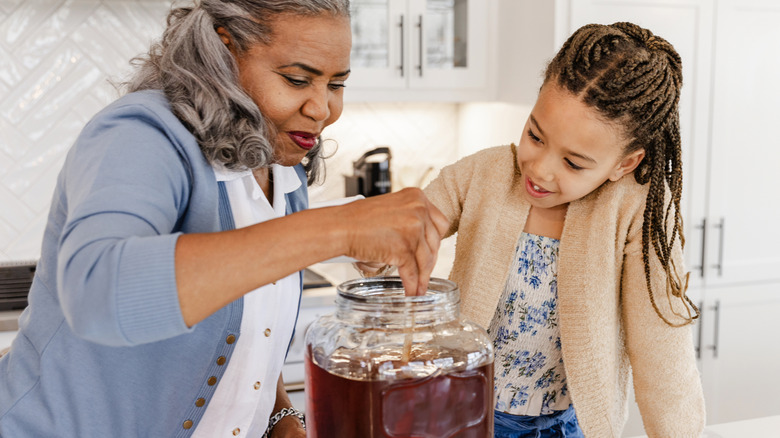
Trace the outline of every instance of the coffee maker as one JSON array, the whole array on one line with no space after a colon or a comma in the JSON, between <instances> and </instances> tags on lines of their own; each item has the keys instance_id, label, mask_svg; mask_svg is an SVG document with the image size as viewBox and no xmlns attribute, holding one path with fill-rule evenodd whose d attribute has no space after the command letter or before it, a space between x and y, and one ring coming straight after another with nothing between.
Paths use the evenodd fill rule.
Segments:
<instances>
[{"instance_id":1,"label":"coffee maker","mask_svg":"<svg viewBox=\"0 0 780 438\"><path fill-rule=\"evenodd\" d=\"M348 196L362 195L366 197L390 193L392 188L390 165L391 155L389 147L378 147L363 154L357 161L353 162L353 175L345 177L345 195Z\"/></svg>"}]
</instances>

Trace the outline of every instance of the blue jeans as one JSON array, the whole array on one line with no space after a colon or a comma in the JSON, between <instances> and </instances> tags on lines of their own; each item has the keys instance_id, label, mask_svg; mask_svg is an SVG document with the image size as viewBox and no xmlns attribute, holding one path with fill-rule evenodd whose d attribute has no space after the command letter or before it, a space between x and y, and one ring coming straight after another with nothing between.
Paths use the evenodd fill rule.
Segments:
<instances>
[{"instance_id":1,"label":"blue jeans","mask_svg":"<svg viewBox=\"0 0 780 438\"><path fill-rule=\"evenodd\" d=\"M573 406L570 406L566 411L558 411L552 414L539 416L520 416L494 411L494 438L585 438L579 426Z\"/></svg>"}]
</instances>

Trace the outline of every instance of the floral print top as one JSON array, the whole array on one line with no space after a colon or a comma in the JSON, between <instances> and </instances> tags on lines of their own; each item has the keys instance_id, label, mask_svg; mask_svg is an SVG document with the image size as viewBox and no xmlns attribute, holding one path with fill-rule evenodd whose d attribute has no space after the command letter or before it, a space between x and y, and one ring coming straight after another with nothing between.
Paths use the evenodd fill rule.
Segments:
<instances>
[{"instance_id":1,"label":"floral print top","mask_svg":"<svg viewBox=\"0 0 780 438\"><path fill-rule=\"evenodd\" d=\"M571 400L566 383L566 378L562 356L557 307L557 266L560 240L526 233L522 233L518 241L512 266L498 307L488 330L495 346L495 368L494 387L496 399L495 409L510 414L531 416L546 415L569 407Z\"/></svg>"}]
</instances>

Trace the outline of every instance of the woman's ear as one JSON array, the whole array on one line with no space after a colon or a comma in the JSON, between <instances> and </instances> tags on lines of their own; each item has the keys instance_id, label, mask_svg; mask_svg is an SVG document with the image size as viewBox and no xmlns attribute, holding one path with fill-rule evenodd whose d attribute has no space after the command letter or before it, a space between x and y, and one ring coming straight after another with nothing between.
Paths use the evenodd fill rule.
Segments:
<instances>
[{"instance_id":1,"label":"woman's ear","mask_svg":"<svg viewBox=\"0 0 780 438\"><path fill-rule=\"evenodd\" d=\"M645 149L640 149L627 154L618 164L609 178L612 182L617 181L625 175L633 172L642 161L645 155Z\"/></svg>"},{"instance_id":2,"label":"woman's ear","mask_svg":"<svg viewBox=\"0 0 780 438\"><path fill-rule=\"evenodd\" d=\"M216 31L220 38L223 43L232 51L231 38L230 34L224 27L220 26L216 28Z\"/></svg>"}]
</instances>

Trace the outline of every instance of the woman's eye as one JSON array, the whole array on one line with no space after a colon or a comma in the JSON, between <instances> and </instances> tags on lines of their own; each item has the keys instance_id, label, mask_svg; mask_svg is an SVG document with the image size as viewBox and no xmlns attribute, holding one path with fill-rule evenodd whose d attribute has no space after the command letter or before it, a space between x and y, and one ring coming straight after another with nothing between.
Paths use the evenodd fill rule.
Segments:
<instances>
[{"instance_id":1,"label":"woman's eye","mask_svg":"<svg viewBox=\"0 0 780 438\"><path fill-rule=\"evenodd\" d=\"M328 85L330 89L335 91L346 87L346 84L342 82L337 82L333 83L329 83Z\"/></svg>"},{"instance_id":2,"label":"woman's eye","mask_svg":"<svg viewBox=\"0 0 780 438\"><path fill-rule=\"evenodd\" d=\"M584 169L584 168L576 164L568 159L565 159L567 165L574 170L580 170Z\"/></svg>"},{"instance_id":3,"label":"woman's eye","mask_svg":"<svg viewBox=\"0 0 780 438\"><path fill-rule=\"evenodd\" d=\"M288 82L289 83L294 86L302 86L307 84L306 80L299 79L292 77L288 76L284 76L284 77Z\"/></svg>"}]
</instances>

